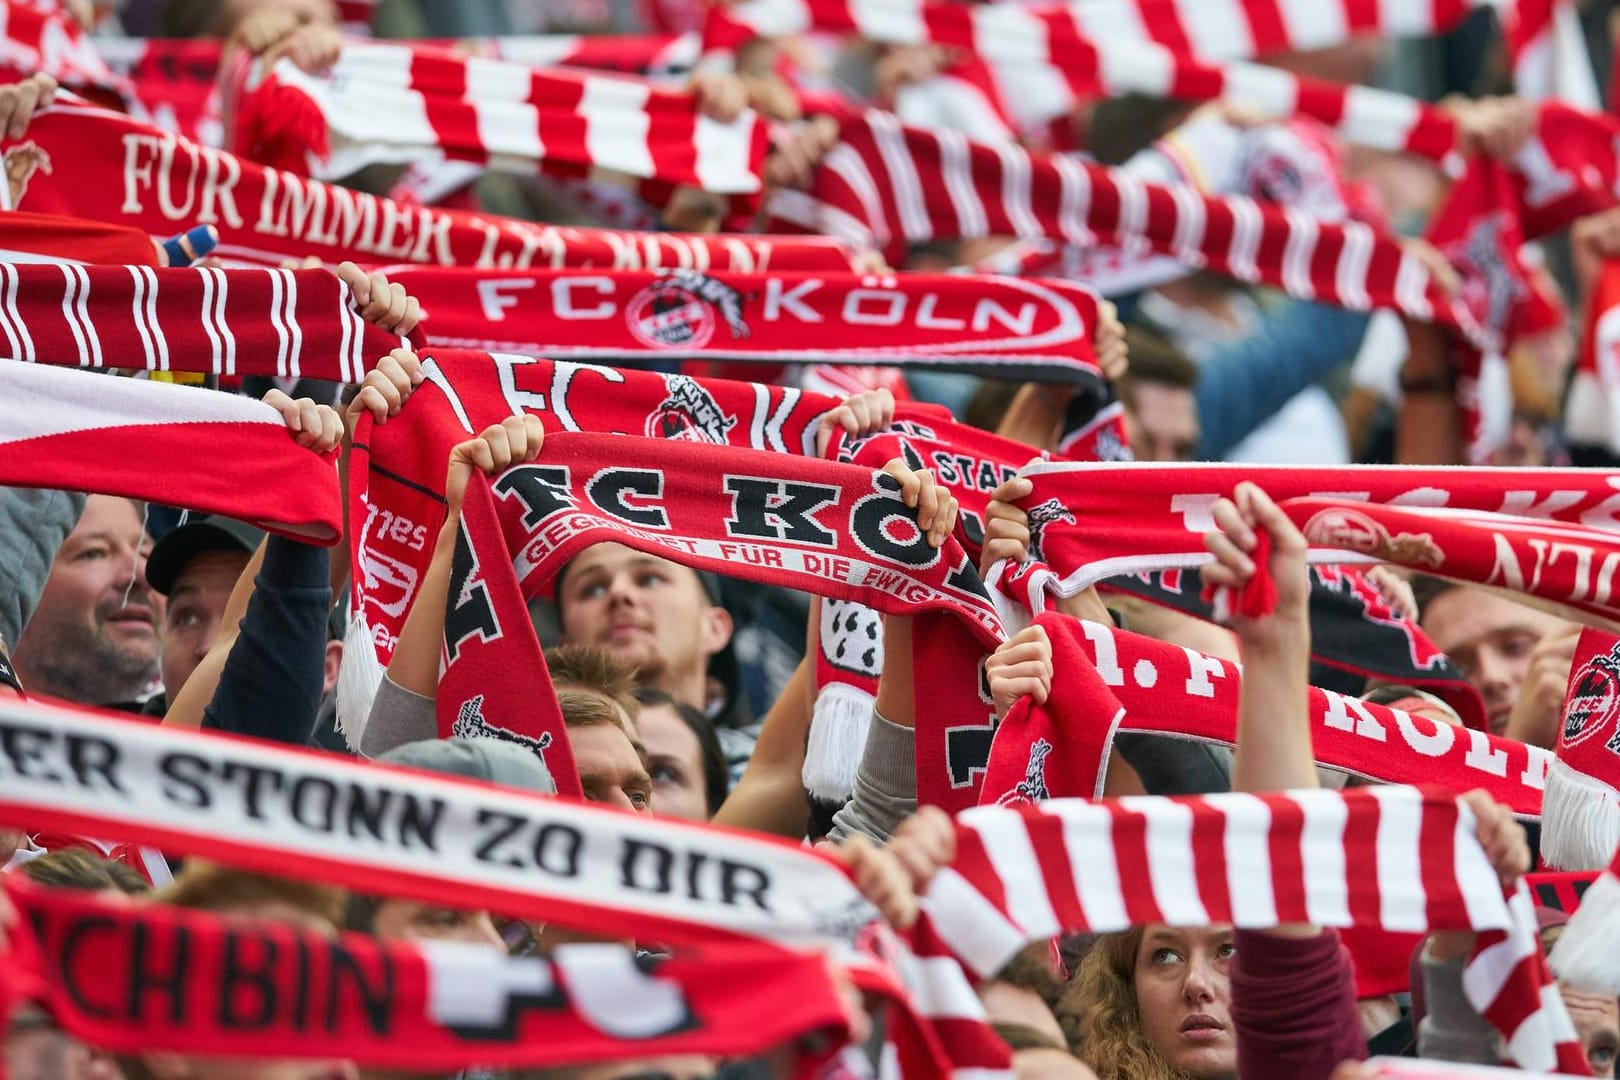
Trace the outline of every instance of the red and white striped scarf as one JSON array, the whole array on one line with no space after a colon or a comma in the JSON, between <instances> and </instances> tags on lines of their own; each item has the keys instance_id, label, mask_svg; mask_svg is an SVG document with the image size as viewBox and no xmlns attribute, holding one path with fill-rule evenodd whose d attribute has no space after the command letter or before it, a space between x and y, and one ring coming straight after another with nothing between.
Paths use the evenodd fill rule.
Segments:
<instances>
[{"instance_id":1,"label":"red and white striped scarf","mask_svg":"<svg viewBox=\"0 0 1620 1080\"><path fill-rule=\"evenodd\" d=\"M286 876L325 881L368 894L394 895L573 927L612 939L653 940L677 947L735 943L832 950L835 959L849 959L856 984L882 995L897 1011L893 1041L909 1077L1004 1075L1009 1059L960 969L921 929L911 945L874 925L875 913L840 865L812 850L761 834L622 812L578 802L247 739L143 724L90 711L9 700L0 701L0 731L49 755L104 762L105 769L53 772L6 770L0 789L0 822L90 832ZM888 966L884 954L918 961Z\"/></svg>"},{"instance_id":2,"label":"red and white striped scarf","mask_svg":"<svg viewBox=\"0 0 1620 1080\"><path fill-rule=\"evenodd\" d=\"M0 485L55 488L166 502L182 492L189 508L248 521L260 527L320 544L335 543L343 531L334 455L319 456L295 444L277 411L261 402L218 392L0 361Z\"/></svg>"},{"instance_id":3,"label":"red and white striped scarf","mask_svg":"<svg viewBox=\"0 0 1620 1080\"><path fill-rule=\"evenodd\" d=\"M1606 261L1588 296L1579 356L1573 376L1564 416L1565 434L1573 445L1593 447L1612 456L1620 456L1620 262Z\"/></svg>"},{"instance_id":4,"label":"red and white striped scarf","mask_svg":"<svg viewBox=\"0 0 1620 1080\"><path fill-rule=\"evenodd\" d=\"M1358 310L1389 306L1422 321L1437 321L1474 332L1469 311L1443 295L1424 267L1393 240L1358 222L1326 224L1296 212L1266 207L1244 197L1208 197L1188 187L1146 184L1129 175L1060 156L1033 155L1015 147L990 147L972 143L951 132L924 132L903 127L887 114L872 112L843 125L841 142L824 157L811 193L778 192L768 207L778 220L904 256L907 245L938 239L1008 236L1062 239L1085 247L1102 240L1137 250L1150 249L1248 281L1272 285L1303 299L1319 300Z\"/></svg>"},{"instance_id":5,"label":"red and white striped scarf","mask_svg":"<svg viewBox=\"0 0 1620 1080\"><path fill-rule=\"evenodd\" d=\"M8 68L24 76L40 73L48 74L64 85L93 89L119 91L125 84L103 61L92 41L66 9L51 0L6 0L0 7L0 67Z\"/></svg>"},{"instance_id":6,"label":"red and white striped scarf","mask_svg":"<svg viewBox=\"0 0 1620 1080\"><path fill-rule=\"evenodd\" d=\"M1581 896L1579 907L1571 918L1550 957L1553 970L1576 989L1592 993L1620 994L1620 851Z\"/></svg>"},{"instance_id":7,"label":"red and white striped scarf","mask_svg":"<svg viewBox=\"0 0 1620 1080\"><path fill-rule=\"evenodd\" d=\"M403 343L401 338L361 319L348 286L328 271L240 270L0 263L0 358L62 366L204 373L226 376L310 377L355 384L377 360Z\"/></svg>"},{"instance_id":8,"label":"red and white striped scarf","mask_svg":"<svg viewBox=\"0 0 1620 1080\"><path fill-rule=\"evenodd\" d=\"M18 208L132 226L160 239L198 224L214 224L222 239L216 252L227 265L277 267L285 259L313 255L333 264L349 258L364 265L406 263L513 268L585 266L624 269L671 267L806 270L849 270L852 258L844 245L825 237L776 237L640 233L540 225L490 214L459 212L405 204L269 169L116 114L59 99L59 103L35 115L23 139L0 138L6 162L25 178Z\"/></svg>"},{"instance_id":9,"label":"red and white striped scarf","mask_svg":"<svg viewBox=\"0 0 1620 1080\"><path fill-rule=\"evenodd\" d=\"M404 163L433 152L490 167L531 173L543 165L608 169L641 179L689 185L719 194L757 194L766 146L766 127L751 111L728 123L703 115L694 95L662 89L632 78L540 69L419 46L349 43L330 72L312 76L286 60L242 93L232 146L256 161L333 180L377 162Z\"/></svg>"},{"instance_id":10,"label":"red and white striped scarf","mask_svg":"<svg viewBox=\"0 0 1620 1080\"><path fill-rule=\"evenodd\" d=\"M1533 904L1524 885L1506 893L1476 837L1474 813L1453 797L1400 786L1344 792L1310 791L1257 795L1233 793L1187 798L1143 797L1097 802L1063 799L1034 806L977 808L959 816L957 859L930 886L926 902L941 936L980 975L992 974L1024 943L1072 930L1113 931L1148 922L1197 927L1219 922L1260 929L1290 923L1419 931L1437 927L1480 931L1479 947L1465 967L1464 990L1471 1002L1502 1035L1507 1054L1525 1068L1589 1075L1580 1044L1540 950Z\"/></svg>"}]
</instances>

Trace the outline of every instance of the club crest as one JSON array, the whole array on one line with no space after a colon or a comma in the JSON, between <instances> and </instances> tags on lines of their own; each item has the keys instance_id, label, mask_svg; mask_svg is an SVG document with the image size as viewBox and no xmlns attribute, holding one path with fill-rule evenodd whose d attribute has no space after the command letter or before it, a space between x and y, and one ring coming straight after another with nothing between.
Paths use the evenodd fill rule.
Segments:
<instances>
[{"instance_id":1,"label":"club crest","mask_svg":"<svg viewBox=\"0 0 1620 1080\"><path fill-rule=\"evenodd\" d=\"M647 437L721 444L728 442L728 434L737 422L735 417L727 416L713 396L699 382L687 376L675 374L665 376L667 397L648 418L645 431Z\"/></svg>"},{"instance_id":2,"label":"club crest","mask_svg":"<svg viewBox=\"0 0 1620 1080\"><path fill-rule=\"evenodd\" d=\"M1443 551L1428 533L1401 533L1392 536L1382 524L1365 514L1350 509L1335 508L1318 512L1308 521L1302 531L1307 541L1316 546L1361 552L1390 562L1439 568L1446 560Z\"/></svg>"},{"instance_id":3,"label":"club crest","mask_svg":"<svg viewBox=\"0 0 1620 1080\"><path fill-rule=\"evenodd\" d=\"M997 800L999 805L1016 805L1042 802L1050 798L1046 777L1046 762L1054 747L1047 739L1040 737L1031 746L1024 779Z\"/></svg>"},{"instance_id":4,"label":"club crest","mask_svg":"<svg viewBox=\"0 0 1620 1080\"><path fill-rule=\"evenodd\" d=\"M1620 645L1609 653L1594 655L1571 677L1570 688L1564 707L1561 746L1566 748L1578 745L1614 726L1616 716L1620 711ZM1620 750L1620 731L1616 731L1608 740L1608 749Z\"/></svg>"},{"instance_id":5,"label":"club crest","mask_svg":"<svg viewBox=\"0 0 1620 1080\"><path fill-rule=\"evenodd\" d=\"M1028 560L1040 562L1045 559L1042 547L1042 535L1045 527L1056 522L1075 524L1078 519L1056 497L1031 508L1028 513L1029 542L1028 547Z\"/></svg>"},{"instance_id":6,"label":"club crest","mask_svg":"<svg viewBox=\"0 0 1620 1080\"><path fill-rule=\"evenodd\" d=\"M452 737L465 738L487 737L514 743L531 751L544 760L544 753L552 743L551 733L542 733L537 739L491 723L484 716L482 710L485 695L479 694L463 702L452 725L451 731Z\"/></svg>"},{"instance_id":7,"label":"club crest","mask_svg":"<svg viewBox=\"0 0 1620 1080\"><path fill-rule=\"evenodd\" d=\"M742 314L743 297L736 289L703 273L690 270L677 270L661 275L631 299L626 310L627 326L637 340L653 349L678 350L699 350L709 343L722 320L734 339L750 337L750 331Z\"/></svg>"}]
</instances>

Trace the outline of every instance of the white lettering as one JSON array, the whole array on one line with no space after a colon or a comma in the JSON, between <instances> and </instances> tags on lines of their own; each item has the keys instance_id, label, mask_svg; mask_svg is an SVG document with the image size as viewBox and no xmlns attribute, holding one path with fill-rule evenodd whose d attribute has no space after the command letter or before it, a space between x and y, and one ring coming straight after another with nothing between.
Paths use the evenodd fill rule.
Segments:
<instances>
[{"instance_id":1,"label":"white lettering","mask_svg":"<svg viewBox=\"0 0 1620 1080\"><path fill-rule=\"evenodd\" d=\"M138 195L139 190L152 188L153 159L156 154L156 137L125 133L123 139L125 152L124 169L124 199L119 212L127 214L138 214L143 212L143 207Z\"/></svg>"},{"instance_id":2,"label":"white lettering","mask_svg":"<svg viewBox=\"0 0 1620 1080\"><path fill-rule=\"evenodd\" d=\"M1019 336L1027 336L1033 332L1037 311L1036 305L1029 303L1020 305L1018 313L1015 317L997 301L987 298L981 298L975 305L972 320L972 329L976 332L982 332L988 329L992 321L1000 323L1005 329Z\"/></svg>"},{"instance_id":3,"label":"white lettering","mask_svg":"<svg viewBox=\"0 0 1620 1080\"><path fill-rule=\"evenodd\" d=\"M1473 729L1464 729L1468 742L1468 747L1464 760L1465 766L1499 777L1505 777L1507 773L1508 757L1507 752L1499 748L1493 748L1489 738L1484 732Z\"/></svg>"},{"instance_id":4,"label":"white lettering","mask_svg":"<svg viewBox=\"0 0 1620 1080\"><path fill-rule=\"evenodd\" d=\"M1213 699L1215 693L1215 687L1211 678L1223 678L1226 674L1224 664L1219 660L1186 647L1182 645L1182 650L1186 655L1189 665L1190 673L1185 684L1185 692L1190 695Z\"/></svg>"},{"instance_id":5,"label":"white lettering","mask_svg":"<svg viewBox=\"0 0 1620 1080\"><path fill-rule=\"evenodd\" d=\"M562 319L577 320L590 320L611 318L615 305L605 300L591 307L576 306L574 296L575 290L585 290L600 296L611 297L615 288L611 279L598 276L559 278L552 283L552 303L555 316Z\"/></svg>"},{"instance_id":6,"label":"white lettering","mask_svg":"<svg viewBox=\"0 0 1620 1080\"><path fill-rule=\"evenodd\" d=\"M1201 534L1215 530L1216 526L1212 514L1213 505L1221 496L1213 494L1172 495L1171 512L1183 515L1183 527L1189 532Z\"/></svg>"},{"instance_id":7,"label":"white lettering","mask_svg":"<svg viewBox=\"0 0 1620 1080\"><path fill-rule=\"evenodd\" d=\"M888 326L896 325L904 318L906 303L905 295L870 289L855 289L846 294L843 306L843 317L845 322L850 324ZM863 309L867 301L874 301L885 306L886 310L868 311Z\"/></svg>"},{"instance_id":8,"label":"white lettering","mask_svg":"<svg viewBox=\"0 0 1620 1080\"><path fill-rule=\"evenodd\" d=\"M1122 686L1125 682L1125 674L1119 663L1117 648L1111 627L1081 619L1080 625L1095 653L1094 667L1108 686Z\"/></svg>"},{"instance_id":9,"label":"white lettering","mask_svg":"<svg viewBox=\"0 0 1620 1080\"><path fill-rule=\"evenodd\" d=\"M1422 717L1432 729L1427 735L1419 731L1411 715L1400 709L1391 709L1396 725L1406 743L1416 752L1425 756L1440 757L1451 750L1455 740L1455 729L1449 724L1426 717Z\"/></svg>"},{"instance_id":10,"label":"white lettering","mask_svg":"<svg viewBox=\"0 0 1620 1080\"><path fill-rule=\"evenodd\" d=\"M505 311L518 305L517 291L535 288L537 282L533 279L483 279L475 283L484 317L489 322L506 321Z\"/></svg>"},{"instance_id":11,"label":"white lettering","mask_svg":"<svg viewBox=\"0 0 1620 1080\"><path fill-rule=\"evenodd\" d=\"M1354 733L1359 736L1381 742L1387 741L1384 728L1368 709L1362 701L1333 692L1323 691L1328 704L1328 712L1324 719L1325 726L1335 730ZM1353 712L1355 720L1350 719Z\"/></svg>"},{"instance_id":12,"label":"white lettering","mask_svg":"<svg viewBox=\"0 0 1620 1080\"><path fill-rule=\"evenodd\" d=\"M777 321L784 310L799 320L808 323L818 323L823 321L819 313L803 302L804 298L822 286L823 282L818 278L807 279L789 289L784 289L782 281L775 277L767 280L762 317L766 321Z\"/></svg>"}]
</instances>

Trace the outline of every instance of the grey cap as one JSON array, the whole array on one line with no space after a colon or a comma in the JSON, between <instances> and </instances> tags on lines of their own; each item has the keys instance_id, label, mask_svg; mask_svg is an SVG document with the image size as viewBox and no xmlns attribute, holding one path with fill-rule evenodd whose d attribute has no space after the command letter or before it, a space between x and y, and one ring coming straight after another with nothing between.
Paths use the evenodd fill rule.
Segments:
<instances>
[{"instance_id":1,"label":"grey cap","mask_svg":"<svg viewBox=\"0 0 1620 1080\"><path fill-rule=\"evenodd\" d=\"M379 763L399 765L427 771L484 781L508 787L546 794L555 794L557 789L548 767L539 755L514 743L499 739L479 736L470 738L426 739L400 745L376 758Z\"/></svg>"}]
</instances>

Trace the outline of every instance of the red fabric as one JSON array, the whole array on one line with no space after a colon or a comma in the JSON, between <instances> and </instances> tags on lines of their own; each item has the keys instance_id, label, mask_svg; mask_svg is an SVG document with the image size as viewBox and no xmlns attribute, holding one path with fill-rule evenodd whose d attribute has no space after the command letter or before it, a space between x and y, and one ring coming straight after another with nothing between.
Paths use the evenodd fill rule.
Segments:
<instances>
[{"instance_id":1,"label":"red fabric","mask_svg":"<svg viewBox=\"0 0 1620 1080\"><path fill-rule=\"evenodd\" d=\"M1234 614L1253 619L1265 616L1275 610L1277 599L1276 584L1270 573L1269 563L1273 542L1268 531L1256 529L1256 546L1249 556L1255 565L1255 572L1240 590L1234 590L1226 586L1205 585L1202 594L1202 602L1213 605L1216 621L1226 623Z\"/></svg>"},{"instance_id":2,"label":"red fabric","mask_svg":"<svg viewBox=\"0 0 1620 1080\"><path fill-rule=\"evenodd\" d=\"M271 170L115 114L60 100L59 104L36 115L23 139L0 139L8 163L31 162L18 208L84 218L136 228L161 239L197 224L215 224L222 239L217 253L227 265L278 266L284 258L314 255L333 265L348 258L367 266L408 262L481 267L592 266L630 268L680 266L824 270L849 268L849 253L837 241L819 237L748 237L629 233L573 227L549 227L500 217L411 206ZM123 162L126 168L111 175L94 162Z\"/></svg>"},{"instance_id":3,"label":"red fabric","mask_svg":"<svg viewBox=\"0 0 1620 1080\"><path fill-rule=\"evenodd\" d=\"M656 354L674 358L773 364L790 362L876 364L1026 380L1100 383L1091 339L1097 323L1097 296L1084 286L1056 282L1030 283L1014 279L942 274L863 275L843 273L697 271L481 271L409 267L389 275L425 308L423 331L429 344L571 359L607 360Z\"/></svg>"},{"instance_id":4,"label":"red fabric","mask_svg":"<svg viewBox=\"0 0 1620 1080\"><path fill-rule=\"evenodd\" d=\"M1361 996L1359 963L1353 980L1350 954L1339 933L1329 928L1310 938L1285 937L1274 933L1238 929L1234 933L1235 952L1231 964L1231 1014L1235 1032L1238 1069L1245 1080L1294 1080L1304 1076L1329 1076L1341 1061L1365 1059L1366 1049L1355 998ZM1399 955L1403 990L1405 961L1409 950ZM1359 932L1358 928L1341 932L1346 935Z\"/></svg>"},{"instance_id":5,"label":"red fabric","mask_svg":"<svg viewBox=\"0 0 1620 1080\"><path fill-rule=\"evenodd\" d=\"M99 90L117 90L122 81L111 72L98 54L93 42L62 6L38 0L5 0L0 17L0 68L10 69L25 77L42 71L67 86Z\"/></svg>"},{"instance_id":6,"label":"red fabric","mask_svg":"<svg viewBox=\"0 0 1620 1080\"><path fill-rule=\"evenodd\" d=\"M1045 707L1021 700L1000 723L990 749L981 802L1017 802L1070 796L1093 797L1100 793L1106 760L1116 731L1155 733L1225 745L1235 743L1241 674L1235 664L1129 632L1051 612L1037 616L1053 647L1054 686ZM1308 700L1317 762L1387 784L1433 783L1458 792L1481 786L1518 815L1540 815L1544 780L1552 755L1544 749L1415 716L1312 687Z\"/></svg>"},{"instance_id":7,"label":"red fabric","mask_svg":"<svg viewBox=\"0 0 1620 1080\"><path fill-rule=\"evenodd\" d=\"M1565 432L1572 443L1598 447L1614 455L1620 455L1620 261L1610 260L1604 263L1587 299L1586 322L1581 336L1578 357L1565 410Z\"/></svg>"},{"instance_id":8,"label":"red fabric","mask_svg":"<svg viewBox=\"0 0 1620 1080\"><path fill-rule=\"evenodd\" d=\"M1351 927L1339 930L1339 936L1353 963L1355 995L1357 999L1410 991L1410 958L1414 949L1423 943L1425 934L1392 932L1374 928Z\"/></svg>"},{"instance_id":9,"label":"red fabric","mask_svg":"<svg viewBox=\"0 0 1620 1080\"><path fill-rule=\"evenodd\" d=\"M910 245L930 240L992 236L1059 239L1085 247L1133 242L1245 280L1281 288L1292 295L1356 309L1387 308L1474 332L1467 309L1444 295L1424 267L1392 238L1357 222L1324 224L1243 199L1202 195L1187 188L1147 184L1123 174L1061 156L1032 155L1018 149L971 143L955 134L904 128L884 114L870 112L842 125L842 148L824 159L807 198L774 199L769 208L778 221L879 248L897 263Z\"/></svg>"},{"instance_id":10,"label":"red fabric","mask_svg":"<svg viewBox=\"0 0 1620 1080\"><path fill-rule=\"evenodd\" d=\"M0 214L0 253L11 262L42 262L75 261L85 263L158 267L157 250L148 236L139 230L59 215L13 211Z\"/></svg>"}]
</instances>

